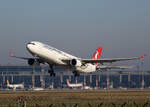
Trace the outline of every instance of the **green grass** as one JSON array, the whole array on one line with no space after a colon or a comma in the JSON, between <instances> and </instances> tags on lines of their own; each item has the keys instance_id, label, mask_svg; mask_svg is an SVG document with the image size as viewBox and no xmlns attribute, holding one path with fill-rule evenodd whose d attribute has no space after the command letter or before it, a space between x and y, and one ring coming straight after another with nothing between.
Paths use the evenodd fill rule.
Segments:
<instances>
[{"instance_id":1,"label":"green grass","mask_svg":"<svg viewBox=\"0 0 150 107\"><path fill-rule=\"evenodd\" d=\"M115 107L112 105L116 103L117 107L121 107L120 105L126 102L127 103L125 107L136 107L134 104L135 101L139 106L140 107L146 102L150 100L150 91L51 91L49 92L0 92L0 107L16 107L18 99L21 99L27 102L27 107L36 107L36 105L39 105L39 107L49 107L50 103L54 105L54 107L63 107L63 103L67 105L69 105L69 107L73 107L73 105L78 104L78 107L90 107L87 105L91 104L92 106L93 107L98 107L98 104L103 103L102 107ZM145 107L150 107L150 104L149 104Z\"/></svg>"}]
</instances>

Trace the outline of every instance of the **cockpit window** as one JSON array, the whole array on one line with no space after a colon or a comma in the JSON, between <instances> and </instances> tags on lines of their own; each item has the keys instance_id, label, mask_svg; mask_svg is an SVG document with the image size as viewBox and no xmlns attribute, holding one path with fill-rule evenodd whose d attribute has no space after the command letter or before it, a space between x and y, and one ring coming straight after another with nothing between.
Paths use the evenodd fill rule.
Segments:
<instances>
[{"instance_id":1,"label":"cockpit window","mask_svg":"<svg viewBox=\"0 0 150 107\"><path fill-rule=\"evenodd\" d=\"M29 42L31 43L27 43L30 44L35 45L35 43Z\"/></svg>"}]
</instances>

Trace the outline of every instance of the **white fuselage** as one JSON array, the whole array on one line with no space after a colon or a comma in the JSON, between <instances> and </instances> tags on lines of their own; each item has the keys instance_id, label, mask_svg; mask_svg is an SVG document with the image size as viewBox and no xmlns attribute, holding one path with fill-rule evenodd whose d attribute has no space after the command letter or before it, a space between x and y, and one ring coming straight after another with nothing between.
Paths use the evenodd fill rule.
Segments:
<instances>
[{"instance_id":1,"label":"white fuselage","mask_svg":"<svg viewBox=\"0 0 150 107\"><path fill-rule=\"evenodd\" d=\"M15 88L19 88L23 89L24 88L24 84L12 84L8 85L9 88L13 88L15 90L17 89Z\"/></svg>"},{"instance_id":2,"label":"white fuselage","mask_svg":"<svg viewBox=\"0 0 150 107\"><path fill-rule=\"evenodd\" d=\"M70 84L66 86L73 88L83 87L83 85L81 84Z\"/></svg>"},{"instance_id":3,"label":"white fuselage","mask_svg":"<svg viewBox=\"0 0 150 107\"><path fill-rule=\"evenodd\" d=\"M83 84L82 83L70 84L69 80L67 80L67 86L71 88L76 88L83 87Z\"/></svg>"},{"instance_id":4,"label":"white fuselage","mask_svg":"<svg viewBox=\"0 0 150 107\"><path fill-rule=\"evenodd\" d=\"M45 89L43 88L42 88L38 87L40 88L37 87L32 89L34 91L43 91Z\"/></svg>"},{"instance_id":5,"label":"white fuselage","mask_svg":"<svg viewBox=\"0 0 150 107\"><path fill-rule=\"evenodd\" d=\"M69 64L61 60L63 60L68 59L66 60L76 59L80 61L81 58L76 57L66 53L50 46L39 42L32 42L29 44L27 44L27 50L33 55L40 58L46 62L50 65L54 65L59 66L65 68L66 68L77 71L78 72L82 72L86 73L91 72L95 72L96 70L96 66L90 63L85 64L80 66L72 66Z\"/></svg>"}]
</instances>

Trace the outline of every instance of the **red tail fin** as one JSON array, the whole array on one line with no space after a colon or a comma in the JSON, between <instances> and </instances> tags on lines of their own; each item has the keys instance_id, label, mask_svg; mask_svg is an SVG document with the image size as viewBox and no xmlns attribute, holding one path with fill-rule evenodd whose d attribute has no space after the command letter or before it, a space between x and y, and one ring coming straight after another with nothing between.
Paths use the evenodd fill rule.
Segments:
<instances>
[{"instance_id":1,"label":"red tail fin","mask_svg":"<svg viewBox=\"0 0 150 107\"><path fill-rule=\"evenodd\" d=\"M10 84L8 80L7 81L7 86L10 86Z\"/></svg>"},{"instance_id":2,"label":"red tail fin","mask_svg":"<svg viewBox=\"0 0 150 107\"><path fill-rule=\"evenodd\" d=\"M102 48L103 49L100 45L97 50L94 54L92 58L93 59L100 59L100 57L102 52ZM97 61L96 63L93 64L97 65Z\"/></svg>"},{"instance_id":3,"label":"red tail fin","mask_svg":"<svg viewBox=\"0 0 150 107\"><path fill-rule=\"evenodd\" d=\"M70 84L68 79L65 81L67 82L67 86L71 85Z\"/></svg>"}]
</instances>

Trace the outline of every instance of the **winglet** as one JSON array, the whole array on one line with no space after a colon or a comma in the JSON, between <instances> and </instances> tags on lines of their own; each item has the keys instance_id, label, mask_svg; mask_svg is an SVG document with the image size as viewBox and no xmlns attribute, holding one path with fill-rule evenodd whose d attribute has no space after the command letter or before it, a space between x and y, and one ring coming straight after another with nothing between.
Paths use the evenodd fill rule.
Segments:
<instances>
[{"instance_id":1,"label":"winglet","mask_svg":"<svg viewBox=\"0 0 150 107\"><path fill-rule=\"evenodd\" d=\"M145 58L143 57L147 56L147 54L143 54L145 55L141 56L141 58Z\"/></svg>"},{"instance_id":2,"label":"winglet","mask_svg":"<svg viewBox=\"0 0 150 107\"><path fill-rule=\"evenodd\" d=\"M12 51L11 53L10 51L9 55L10 57L14 56Z\"/></svg>"}]
</instances>

